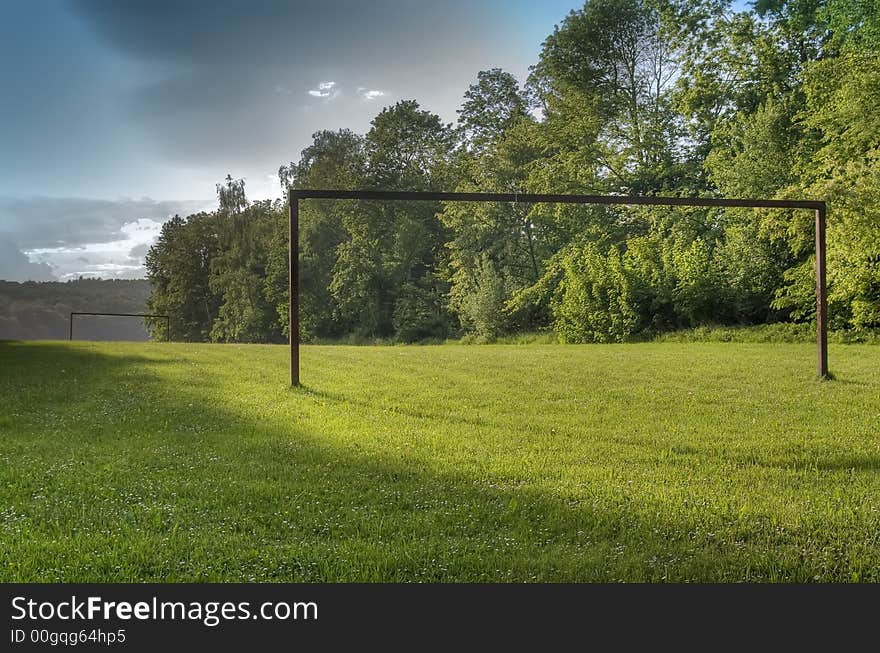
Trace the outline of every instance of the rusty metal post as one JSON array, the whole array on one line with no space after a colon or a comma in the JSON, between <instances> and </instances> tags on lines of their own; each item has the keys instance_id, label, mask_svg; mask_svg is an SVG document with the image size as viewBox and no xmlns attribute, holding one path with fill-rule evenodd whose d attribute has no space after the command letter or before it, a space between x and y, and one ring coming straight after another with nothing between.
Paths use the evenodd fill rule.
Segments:
<instances>
[{"instance_id":1,"label":"rusty metal post","mask_svg":"<svg viewBox=\"0 0 880 653\"><path fill-rule=\"evenodd\" d=\"M299 373L299 295L298 289L299 273L299 248L298 244L299 224L299 200L291 190L288 194L289 198L289 326L290 352L290 380L291 386L299 386L300 382Z\"/></svg>"},{"instance_id":2,"label":"rusty metal post","mask_svg":"<svg viewBox=\"0 0 880 653\"><path fill-rule=\"evenodd\" d=\"M817 301L816 312L818 355L818 372L821 379L829 378L827 342L827 297L826 274L826 208L824 204L815 210L816 289Z\"/></svg>"}]
</instances>

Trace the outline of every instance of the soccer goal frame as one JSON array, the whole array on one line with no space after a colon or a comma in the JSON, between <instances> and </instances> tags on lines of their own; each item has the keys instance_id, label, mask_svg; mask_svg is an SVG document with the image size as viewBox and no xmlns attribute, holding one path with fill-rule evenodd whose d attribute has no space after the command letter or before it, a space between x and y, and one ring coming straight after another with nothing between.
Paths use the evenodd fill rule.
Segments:
<instances>
[{"instance_id":1,"label":"soccer goal frame","mask_svg":"<svg viewBox=\"0 0 880 653\"><path fill-rule=\"evenodd\" d=\"M170 315L146 314L113 313L103 312L71 312L69 315L69 340L73 341L73 330L74 316L102 316L125 317L156 318L166 320L166 332L170 342L171 327Z\"/></svg>"},{"instance_id":2,"label":"soccer goal frame","mask_svg":"<svg viewBox=\"0 0 880 653\"><path fill-rule=\"evenodd\" d=\"M818 374L821 379L828 379L826 257L826 219L827 209L825 201L795 200L746 199L633 196L596 195L438 192L289 189L289 313L290 385L300 386L299 288L299 203L307 199L390 201L410 201L543 203L598 205L747 208L765 208L813 210L815 219L816 324L817 328Z\"/></svg>"}]
</instances>

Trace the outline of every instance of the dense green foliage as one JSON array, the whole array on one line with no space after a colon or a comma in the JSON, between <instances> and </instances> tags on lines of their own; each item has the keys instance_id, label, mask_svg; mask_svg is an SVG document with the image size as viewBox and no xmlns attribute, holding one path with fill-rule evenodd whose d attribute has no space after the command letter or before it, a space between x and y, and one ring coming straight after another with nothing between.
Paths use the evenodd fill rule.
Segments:
<instances>
[{"instance_id":1,"label":"dense green foliage","mask_svg":"<svg viewBox=\"0 0 880 653\"><path fill-rule=\"evenodd\" d=\"M144 313L151 287L146 280L105 280L81 278L65 282L27 282L23 283L0 281L0 339L38 340L43 339L61 340L69 337L69 313L76 312ZM75 318L74 337L83 340L121 340L142 341L148 338L143 321L137 318L94 317L80 316Z\"/></svg>"},{"instance_id":2,"label":"dense green foliage","mask_svg":"<svg viewBox=\"0 0 880 653\"><path fill-rule=\"evenodd\" d=\"M346 130L318 132L299 160L280 167L284 187L310 188L631 194L821 199L829 202L828 273L832 325L843 330L880 328L880 10L876 2L856 0L760 0L749 11L735 12L726 0L589 0L581 10L569 13L547 39L524 87L499 68L483 71L466 91L455 127L408 100L381 110L364 136ZM462 335L489 342L507 334L552 328L564 342L616 341L683 328L811 321L815 315L813 216L807 211L652 209L506 204L335 202L311 200L301 206L301 336L311 340L347 337L412 341ZM248 204L242 180L218 186L219 210L169 222L147 260L154 311L171 312L189 340L276 342L287 334L287 219L284 201Z\"/></svg>"},{"instance_id":3,"label":"dense green foliage","mask_svg":"<svg viewBox=\"0 0 880 653\"><path fill-rule=\"evenodd\" d=\"M303 389L287 388L286 348L265 345L0 343L0 582L511 581L710 581L880 582L880 442L876 433L880 406L880 349L866 345L831 346L835 383L815 381L813 344L633 344L606 346L303 347ZM46 369L58 371L47 383Z\"/></svg>"}]
</instances>

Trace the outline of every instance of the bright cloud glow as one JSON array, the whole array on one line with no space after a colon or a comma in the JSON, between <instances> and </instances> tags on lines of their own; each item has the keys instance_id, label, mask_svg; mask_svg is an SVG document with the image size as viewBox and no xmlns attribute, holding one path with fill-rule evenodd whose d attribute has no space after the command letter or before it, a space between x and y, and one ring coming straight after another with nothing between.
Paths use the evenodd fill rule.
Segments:
<instances>
[{"instance_id":1,"label":"bright cloud glow","mask_svg":"<svg viewBox=\"0 0 880 653\"><path fill-rule=\"evenodd\" d=\"M250 177L246 179L247 197L252 200L262 200L279 198L283 193L279 177L273 173L258 177Z\"/></svg>"},{"instance_id":2,"label":"bright cloud glow","mask_svg":"<svg viewBox=\"0 0 880 653\"><path fill-rule=\"evenodd\" d=\"M371 101L377 98L386 96L388 94L384 91L380 90L371 90L364 87L357 87L357 94L362 98L367 101Z\"/></svg>"},{"instance_id":3,"label":"bright cloud glow","mask_svg":"<svg viewBox=\"0 0 880 653\"><path fill-rule=\"evenodd\" d=\"M336 84L334 81L323 81L318 84L316 89L312 89L308 91L308 94L314 97L325 98L330 97Z\"/></svg>"},{"instance_id":4,"label":"bright cloud glow","mask_svg":"<svg viewBox=\"0 0 880 653\"><path fill-rule=\"evenodd\" d=\"M139 278L145 276L144 263L144 256L161 231L162 221L142 218L123 224L118 233L120 237L114 241L98 243L87 243L79 246L29 249L24 252L33 263L46 263L51 265L56 276L62 280L85 277L120 278Z\"/></svg>"}]
</instances>

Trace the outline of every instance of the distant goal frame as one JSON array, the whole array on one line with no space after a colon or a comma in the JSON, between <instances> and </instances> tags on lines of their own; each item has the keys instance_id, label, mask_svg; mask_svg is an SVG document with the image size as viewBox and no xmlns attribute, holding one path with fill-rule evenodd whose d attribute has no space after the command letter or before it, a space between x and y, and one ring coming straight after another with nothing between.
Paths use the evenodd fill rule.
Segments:
<instances>
[{"instance_id":1,"label":"distant goal frame","mask_svg":"<svg viewBox=\"0 0 880 653\"><path fill-rule=\"evenodd\" d=\"M149 318L164 319L166 322L166 332L170 342L171 326L170 315L148 314L114 313L108 312L78 312L70 312L69 317L69 341L73 341L73 321L74 316L100 316L123 317L132 317Z\"/></svg>"},{"instance_id":2,"label":"distant goal frame","mask_svg":"<svg viewBox=\"0 0 880 653\"><path fill-rule=\"evenodd\" d=\"M289 225L289 315L290 383L294 388L300 385L299 288L299 203L307 199L385 201L499 202L535 204L540 203L596 205L690 207L717 208L770 208L814 211L815 232L816 311L818 375L821 379L828 379L826 257L826 229L827 207L825 201L796 200L746 199L643 196L597 195L443 192L298 189L288 188Z\"/></svg>"}]
</instances>

